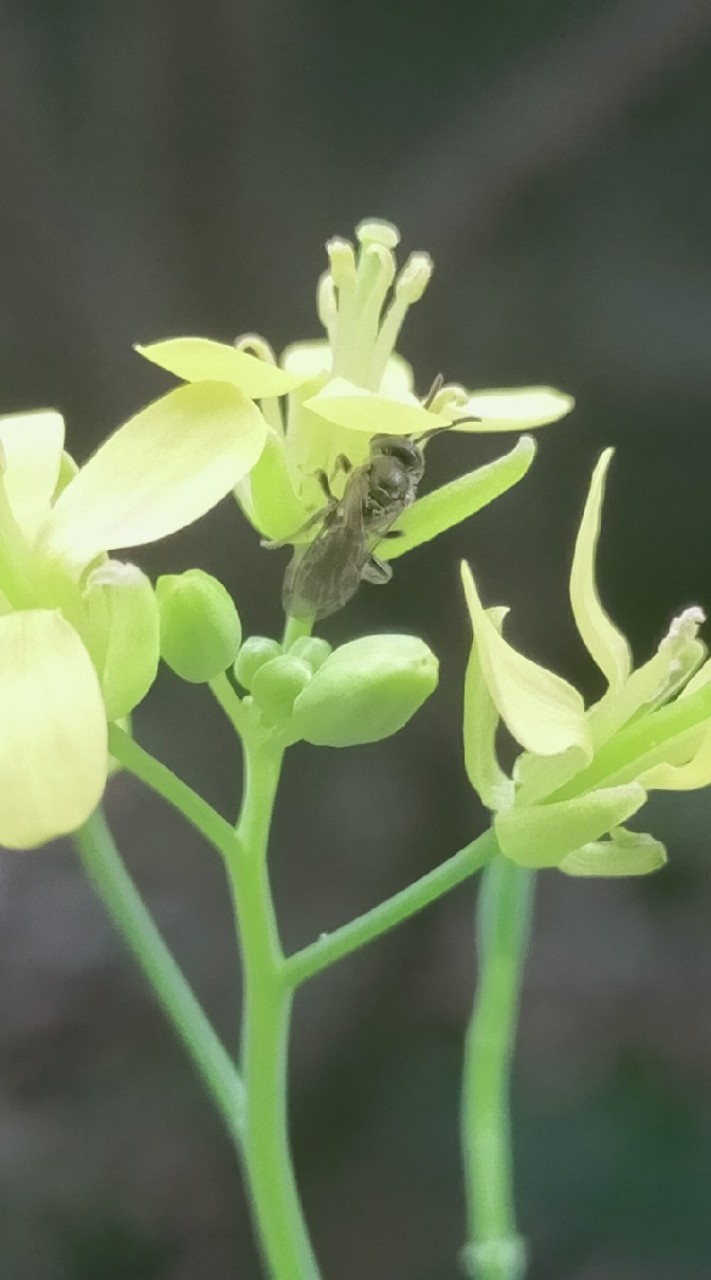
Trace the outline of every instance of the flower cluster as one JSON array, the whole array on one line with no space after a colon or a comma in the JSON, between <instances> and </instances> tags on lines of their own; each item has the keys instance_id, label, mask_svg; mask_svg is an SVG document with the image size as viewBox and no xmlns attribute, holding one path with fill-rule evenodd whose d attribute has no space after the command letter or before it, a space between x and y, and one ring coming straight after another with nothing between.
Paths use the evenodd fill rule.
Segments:
<instances>
[{"instance_id":1,"label":"flower cluster","mask_svg":"<svg viewBox=\"0 0 711 1280\"><path fill-rule=\"evenodd\" d=\"M465 594L475 636L465 684L465 757L469 778L485 805L495 812L494 826L502 852L518 863L538 867L554 866L574 875L638 875L657 869L667 859L663 846L650 835L629 831L623 824L643 806L651 789L691 789L711 785L711 664L697 632L705 617L699 607L688 608L674 620L654 655L640 667L633 668L628 642L603 609L596 586L595 564L605 480L612 452L607 450L596 465L577 537L570 579L571 605L580 637L608 683L606 693L586 711L581 695L569 683L517 652L501 635L506 608L484 609L468 565L462 566ZM495 741L500 720L524 749L509 778L498 764Z\"/></svg>"},{"instance_id":2,"label":"flower cluster","mask_svg":"<svg viewBox=\"0 0 711 1280\"><path fill-rule=\"evenodd\" d=\"M407 309L423 294L433 269L426 254L413 254L398 275L394 253L399 235L389 223L371 222L358 227L358 248L341 239L328 244L329 269L318 286L317 301L327 339L294 344L278 360L264 339L248 335L232 346L199 338L174 339L139 348L140 353L185 382L121 427L80 470L64 450L64 424L59 414L51 411L0 418L0 779L0 844L25 849L80 826L100 800L108 771L107 724L130 714L154 681L161 648L168 663L186 679L203 680L232 664L241 641L240 621L221 585L198 574L183 581L164 579L157 593L138 567L112 559L110 552L153 542L196 520L231 490L263 538L293 542L324 503L316 473L331 473L339 453L356 466L367 456L373 434L416 436L444 426L466 431L520 431L554 421L571 410L571 398L547 388L469 393L459 386L437 385L423 404L414 392L414 373L394 349ZM384 553L392 559L467 517L521 479L533 460L534 442L524 435L510 453L418 500L400 516L400 536ZM382 694L382 672L348 714L363 721L360 730L344 723L344 690L363 653L333 655L293 700L293 732L312 741L369 741L383 731L374 706ZM395 707L398 678L409 692L386 723L398 724L436 683L436 660L420 651L397 656L403 671L391 680ZM256 682L264 700L284 677L284 664L297 661L292 652ZM324 704L338 688L339 721L323 731L316 722L330 715ZM371 646L366 655L370 667L378 665Z\"/></svg>"},{"instance_id":3,"label":"flower cluster","mask_svg":"<svg viewBox=\"0 0 711 1280\"><path fill-rule=\"evenodd\" d=\"M158 607L151 584L138 568L109 558L108 551L153 542L192 522L207 511L237 483L259 457L264 435L261 416L252 403L237 391L217 403L209 387L185 387L144 410L118 430L80 470L64 450L64 422L57 412L43 412L0 418L0 777L2 781L0 844L26 849L80 826L100 800L108 773L107 722L125 717L145 695L155 678L159 655Z\"/></svg>"}]
</instances>

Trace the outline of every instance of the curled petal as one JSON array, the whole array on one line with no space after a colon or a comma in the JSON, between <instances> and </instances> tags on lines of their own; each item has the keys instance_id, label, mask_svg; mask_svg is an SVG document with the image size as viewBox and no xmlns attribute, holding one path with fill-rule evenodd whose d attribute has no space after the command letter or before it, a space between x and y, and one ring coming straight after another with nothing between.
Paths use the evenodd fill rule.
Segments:
<instances>
[{"instance_id":1,"label":"curled petal","mask_svg":"<svg viewBox=\"0 0 711 1280\"><path fill-rule=\"evenodd\" d=\"M583 642L613 690L618 691L628 678L632 665L630 649L626 639L609 617L601 604L596 585L596 556L606 475L614 451L608 448L602 454L594 470L576 541L570 580L570 598L577 627Z\"/></svg>"},{"instance_id":2,"label":"curled petal","mask_svg":"<svg viewBox=\"0 0 711 1280\"><path fill-rule=\"evenodd\" d=\"M414 396L397 397L369 391L342 378L332 378L316 394L304 402L305 406L335 426L370 434L417 435L435 428L448 426L451 420L448 415L426 410Z\"/></svg>"},{"instance_id":3,"label":"curled petal","mask_svg":"<svg viewBox=\"0 0 711 1280\"><path fill-rule=\"evenodd\" d=\"M633 815L646 801L646 791L638 783L589 792L574 799L500 813L495 820L496 835L503 853L519 864L534 867L554 867L574 851L606 834Z\"/></svg>"},{"instance_id":4,"label":"curled petal","mask_svg":"<svg viewBox=\"0 0 711 1280\"><path fill-rule=\"evenodd\" d=\"M504 722L518 742L528 750L540 755L554 755L576 745L590 756L591 749L582 696L564 680L517 652L499 633L481 604L469 566L463 562L461 568L466 599L479 652L482 670L494 702Z\"/></svg>"},{"instance_id":5,"label":"curled petal","mask_svg":"<svg viewBox=\"0 0 711 1280\"><path fill-rule=\"evenodd\" d=\"M172 533L206 514L250 469L259 457L266 438L267 426L255 404L239 391L225 383L205 382L178 388L140 412L110 437L61 494L41 534L45 546L80 569L103 551L146 544Z\"/></svg>"},{"instance_id":6,"label":"curled petal","mask_svg":"<svg viewBox=\"0 0 711 1280\"><path fill-rule=\"evenodd\" d=\"M469 432L526 431L557 421L568 414L574 407L574 398L553 388L543 387L526 387L507 390L490 390L473 393L456 409L456 418L471 417L480 421L463 421L454 429Z\"/></svg>"},{"instance_id":7,"label":"curled petal","mask_svg":"<svg viewBox=\"0 0 711 1280\"><path fill-rule=\"evenodd\" d=\"M250 399L259 399L284 395L303 381L302 377L279 368L271 363L230 345L198 337L171 339L143 346L136 345L135 350L150 361L187 382L225 382L233 385Z\"/></svg>"},{"instance_id":8,"label":"curled petal","mask_svg":"<svg viewBox=\"0 0 711 1280\"><path fill-rule=\"evenodd\" d=\"M4 464L0 469L2 480L14 518L28 541L32 541L49 511L51 502L59 477L64 437L64 422L59 412L47 411L0 417L0 457Z\"/></svg>"},{"instance_id":9,"label":"curled petal","mask_svg":"<svg viewBox=\"0 0 711 1280\"><path fill-rule=\"evenodd\" d=\"M284 368L290 373L300 374L302 379L311 380L318 379L325 380L330 374L332 366L332 353L330 344L322 340L296 343L286 348L282 354L281 361ZM412 391L414 383L413 370L409 363L396 352L389 357L380 385L380 390L389 395L398 396L406 395Z\"/></svg>"},{"instance_id":10,"label":"curled petal","mask_svg":"<svg viewBox=\"0 0 711 1280\"><path fill-rule=\"evenodd\" d=\"M419 499L402 513L394 526L403 535L381 544L378 554L384 559L394 559L424 542L428 541L474 514L518 482L527 472L535 455L536 446L530 437L522 437L508 454L439 488Z\"/></svg>"},{"instance_id":11,"label":"curled petal","mask_svg":"<svg viewBox=\"0 0 711 1280\"><path fill-rule=\"evenodd\" d=\"M87 819L101 798L107 774L107 724L96 671L78 635L58 611L30 610L0 618L0 773L2 792L0 811L0 844L19 849L31 848L75 829Z\"/></svg>"}]
</instances>

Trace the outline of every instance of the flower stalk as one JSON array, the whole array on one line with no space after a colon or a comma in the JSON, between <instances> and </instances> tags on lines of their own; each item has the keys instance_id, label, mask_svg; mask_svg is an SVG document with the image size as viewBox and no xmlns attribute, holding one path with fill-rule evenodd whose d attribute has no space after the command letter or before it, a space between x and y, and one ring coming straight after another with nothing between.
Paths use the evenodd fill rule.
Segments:
<instances>
[{"instance_id":1,"label":"flower stalk","mask_svg":"<svg viewBox=\"0 0 711 1280\"><path fill-rule=\"evenodd\" d=\"M478 897L477 930L479 960L477 992L472 1016L466 1036L462 1096L461 1134L465 1181L468 1241L462 1253L463 1267L472 1280L523 1280L526 1270L526 1247L516 1228L510 1106L510 1081L523 969L532 913L535 873L498 855L485 867Z\"/></svg>"}]
</instances>

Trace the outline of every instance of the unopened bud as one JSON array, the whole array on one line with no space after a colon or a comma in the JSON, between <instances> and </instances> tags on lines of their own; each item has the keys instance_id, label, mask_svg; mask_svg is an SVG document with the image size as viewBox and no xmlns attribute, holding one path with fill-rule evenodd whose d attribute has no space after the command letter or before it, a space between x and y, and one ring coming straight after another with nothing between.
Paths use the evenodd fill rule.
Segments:
<instances>
[{"instance_id":1,"label":"unopened bud","mask_svg":"<svg viewBox=\"0 0 711 1280\"><path fill-rule=\"evenodd\" d=\"M158 579L157 593L160 610L161 656L180 678L193 683L205 683L226 670L235 659L241 639L241 625L235 605L225 587L216 579L198 568L179 575L166 575Z\"/></svg>"}]
</instances>

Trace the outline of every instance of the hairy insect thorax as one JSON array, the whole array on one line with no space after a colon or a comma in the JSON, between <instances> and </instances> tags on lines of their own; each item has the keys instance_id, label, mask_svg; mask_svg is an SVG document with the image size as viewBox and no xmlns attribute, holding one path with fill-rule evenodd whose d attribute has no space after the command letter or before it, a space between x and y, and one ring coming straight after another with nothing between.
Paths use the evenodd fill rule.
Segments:
<instances>
[{"instance_id":1,"label":"hairy insect thorax","mask_svg":"<svg viewBox=\"0 0 711 1280\"><path fill-rule=\"evenodd\" d=\"M366 514L372 515L409 505L415 498L418 485L424 471L424 461L421 449L412 441L402 436L375 436L371 442L371 460L369 465L368 492L365 500Z\"/></svg>"}]
</instances>

